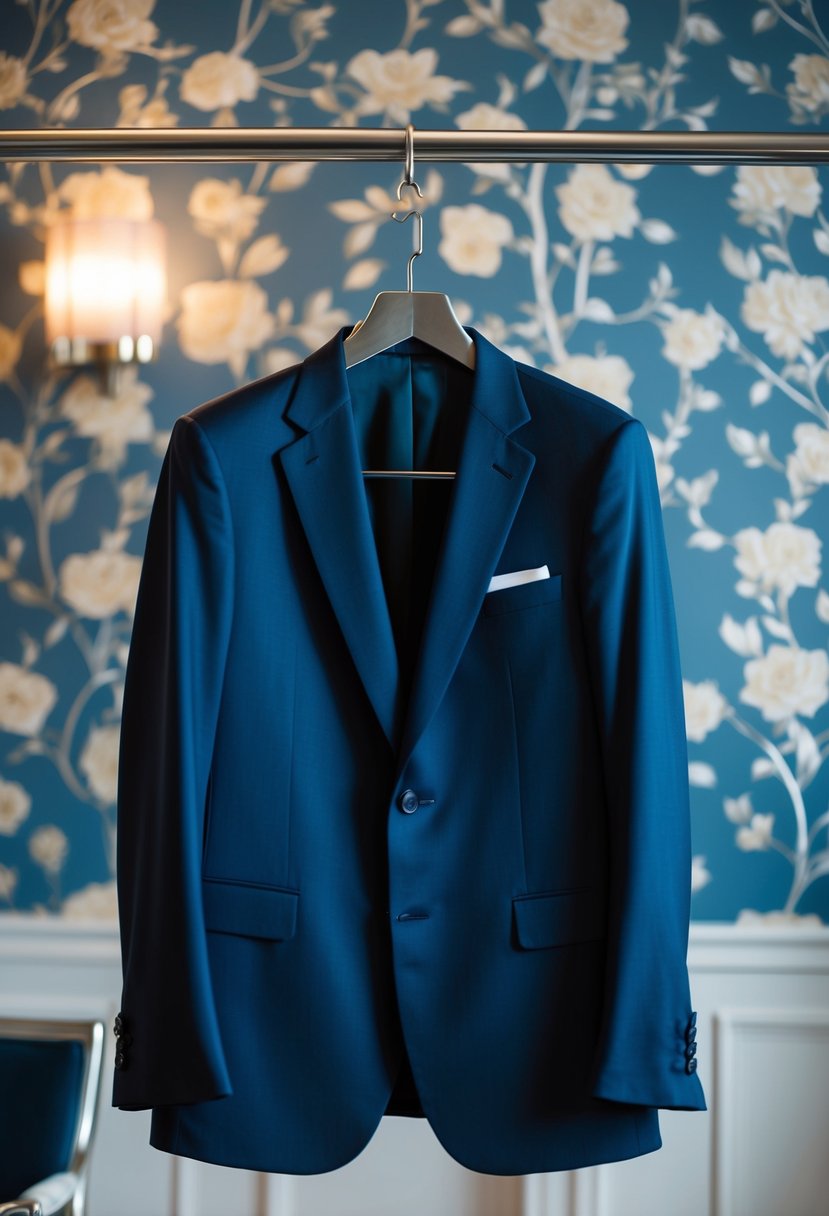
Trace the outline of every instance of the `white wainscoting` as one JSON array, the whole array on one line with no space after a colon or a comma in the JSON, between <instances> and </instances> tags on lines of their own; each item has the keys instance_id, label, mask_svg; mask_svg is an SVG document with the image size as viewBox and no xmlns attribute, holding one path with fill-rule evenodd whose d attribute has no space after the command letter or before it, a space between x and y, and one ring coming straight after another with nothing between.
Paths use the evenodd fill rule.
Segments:
<instances>
[{"instance_id":1,"label":"white wainscoting","mask_svg":"<svg viewBox=\"0 0 829 1216\"><path fill-rule=\"evenodd\" d=\"M468 1171L445 1152L424 1120L385 1118L364 1152L343 1168L318 1176L257 1175L175 1157L149 1147L149 1112L123 1112L110 1106L114 1047L111 1026L121 991L117 932L111 925L0 913L0 1015L101 1016L108 1030L98 1129L91 1161L88 1216L425 1216L827 1216L829 1198L829 928L769 927L693 922L689 952L693 1005L698 1011L699 1072L710 1108L705 1112L660 1111L663 1148L636 1159L564 1173L502 1178Z\"/></svg>"}]
</instances>

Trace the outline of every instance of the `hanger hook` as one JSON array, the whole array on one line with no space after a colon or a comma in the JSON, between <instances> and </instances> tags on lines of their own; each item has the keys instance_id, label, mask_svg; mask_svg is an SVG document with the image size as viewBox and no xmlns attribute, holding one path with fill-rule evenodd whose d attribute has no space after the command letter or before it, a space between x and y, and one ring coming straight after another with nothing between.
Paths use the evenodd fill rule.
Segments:
<instances>
[{"instance_id":1,"label":"hanger hook","mask_svg":"<svg viewBox=\"0 0 829 1216\"><path fill-rule=\"evenodd\" d=\"M405 129L405 159L404 178L397 188L397 198L401 200L401 191L405 185L414 188L420 198L424 198L420 187L414 179L414 129L413 124L407 123Z\"/></svg>"},{"instance_id":2,"label":"hanger hook","mask_svg":"<svg viewBox=\"0 0 829 1216\"><path fill-rule=\"evenodd\" d=\"M413 147L414 129L412 124L408 123L405 130L406 137L404 178L397 186L397 198L401 200L401 192L404 187L410 187L415 190L420 198L424 197L420 188L413 176L414 168L414 151ZM400 217L395 209L390 216L397 222L403 223L412 216L416 216L417 224L417 246L409 257L407 264L407 292L413 292L413 260L423 252L422 230L423 232L422 213L419 209L411 209Z\"/></svg>"},{"instance_id":3,"label":"hanger hook","mask_svg":"<svg viewBox=\"0 0 829 1216\"><path fill-rule=\"evenodd\" d=\"M411 209L402 216L399 216L396 211L392 213L392 218L398 222L403 223L412 216L415 216L417 221L417 246L413 251L408 260L407 265L407 291L411 293L413 290L413 281L412 272L414 259L423 252L422 231L423 218L421 211L415 209Z\"/></svg>"}]
</instances>

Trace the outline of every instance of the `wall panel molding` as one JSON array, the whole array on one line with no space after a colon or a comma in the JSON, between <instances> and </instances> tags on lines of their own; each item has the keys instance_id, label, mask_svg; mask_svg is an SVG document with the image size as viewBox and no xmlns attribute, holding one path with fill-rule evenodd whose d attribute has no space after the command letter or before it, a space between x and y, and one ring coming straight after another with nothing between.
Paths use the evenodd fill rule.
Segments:
<instances>
[{"instance_id":1,"label":"wall panel molding","mask_svg":"<svg viewBox=\"0 0 829 1216\"><path fill-rule=\"evenodd\" d=\"M694 1007L698 1010L700 1074L710 1109L706 1112L660 1112L663 1148L640 1158L569 1172L530 1175L514 1180L475 1174L454 1163L421 1123L407 1128L402 1120L386 1121L364 1153L340 1171L315 1178L258 1174L226 1169L163 1153L148 1146L149 1112L121 1112L111 1107L113 1045L111 1025L120 997L120 956L117 925L5 912L0 915L0 1014L103 1017L108 1030L96 1145L91 1161L90 1216L223 1216L228 1210L246 1210L254 1216L307 1216L324 1201L325 1216L388 1216L415 1216L424 1210L423 1199L407 1198L406 1171L419 1170L430 1187L429 1216L666 1216L782 1216L757 1202L779 1186L790 1197L785 1216L820 1216L811 1195L829 1193L829 1171L822 1161L829 1128L822 1125L829 1088L829 928L738 926L723 922L692 922L688 957ZM757 1162L774 1164L770 1184L748 1165ZM764 1100L769 1085L778 1097L775 1104Z\"/></svg>"}]
</instances>

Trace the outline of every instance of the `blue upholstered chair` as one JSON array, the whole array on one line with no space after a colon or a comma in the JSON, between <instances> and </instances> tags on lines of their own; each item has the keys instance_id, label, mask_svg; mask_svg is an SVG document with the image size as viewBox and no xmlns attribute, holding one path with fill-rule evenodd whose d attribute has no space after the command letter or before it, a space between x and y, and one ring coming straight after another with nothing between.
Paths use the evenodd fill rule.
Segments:
<instances>
[{"instance_id":1,"label":"blue upholstered chair","mask_svg":"<svg viewBox=\"0 0 829 1216\"><path fill-rule=\"evenodd\" d=\"M68 1021L0 1018L0 1216L84 1216L88 1156L94 1134L104 1043L104 1023L99 1020Z\"/></svg>"}]
</instances>

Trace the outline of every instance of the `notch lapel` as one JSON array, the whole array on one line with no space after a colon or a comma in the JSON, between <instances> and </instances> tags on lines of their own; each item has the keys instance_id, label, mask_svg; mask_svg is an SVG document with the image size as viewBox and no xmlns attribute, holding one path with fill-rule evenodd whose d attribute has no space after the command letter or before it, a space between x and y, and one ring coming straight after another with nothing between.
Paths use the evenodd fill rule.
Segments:
<instances>
[{"instance_id":1,"label":"notch lapel","mask_svg":"<svg viewBox=\"0 0 829 1216\"><path fill-rule=\"evenodd\" d=\"M464 430L407 705L401 705L398 658L363 481L342 343L352 327L347 325L304 361L286 416L307 432L277 451L315 561L359 675L390 745L397 754L397 778L439 705L469 637L534 464L536 456L508 435L532 417L519 385L515 362L471 327L466 328L475 343L476 357L467 425Z\"/></svg>"},{"instance_id":2,"label":"notch lapel","mask_svg":"<svg viewBox=\"0 0 829 1216\"><path fill-rule=\"evenodd\" d=\"M514 361L472 328L466 327L477 347L471 402L434 574L398 755L398 779L418 741L436 711L457 666L481 606L535 462L535 455L508 434L532 417L519 385Z\"/></svg>"},{"instance_id":3,"label":"notch lapel","mask_svg":"<svg viewBox=\"0 0 829 1216\"><path fill-rule=\"evenodd\" d=\"M308 432L277 452L317 567L360 678L382 728L393 750L397 743L398 659L364 487L343 357L342 330L305 360L287 415Z\"/></svg>"}]
</instances>

